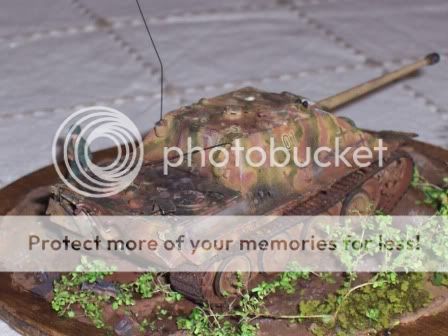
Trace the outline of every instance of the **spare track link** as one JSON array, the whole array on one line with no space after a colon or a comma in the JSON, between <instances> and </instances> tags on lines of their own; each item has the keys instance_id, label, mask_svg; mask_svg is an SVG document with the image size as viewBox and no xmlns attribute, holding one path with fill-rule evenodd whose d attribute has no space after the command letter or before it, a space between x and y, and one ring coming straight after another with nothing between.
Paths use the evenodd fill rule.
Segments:
<instances>
[{"instance_id":1,"label":"spare track link","mask_svg":"<svg viewBox=\"0 0 448 336\"><path fill-rule=\"evenodd\" d=\"M204 297L203 288L203 281L206 277L206 272L171 272L170 275L170 284L174 289L182 294L189 299L197 303L207 301L207 298Z\"/></svg>"}]
</instances>

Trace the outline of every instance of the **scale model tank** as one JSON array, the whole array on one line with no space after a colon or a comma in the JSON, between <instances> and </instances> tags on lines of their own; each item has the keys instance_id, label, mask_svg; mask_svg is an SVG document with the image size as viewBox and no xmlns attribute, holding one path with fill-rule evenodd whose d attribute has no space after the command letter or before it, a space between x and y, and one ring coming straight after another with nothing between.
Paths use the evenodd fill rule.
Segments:
<instances>
[{"instance_id":1,"label":"scale model tank","mask_svg":"<svg viewBox=\"0 0 448 336\"><path fill-rule=\"evenodd\" d=\"M424 66L438 63L439 55L434 53L406 66L331 97L316 102L289 92L271 93L247 87L213 98L204 98L195 104L165 114L144 139L144 165L134 182L125 190L116 195L105 198L90 198L77 194L63 184L54 185L47 214L58 215L183 215L298 215L309 216L325 214L336 215L369 214L378 209L388 214L405 193L412 179L414 161L399 147L411 134L392 132L372 132L360 129L350 119L335 116L332 112L337 108L379 88L414 73ZM281 167L262 166L254 167L245 162L238 164L235 154L230 154L226 166L204 163L198 149L188 154L189 149L198 147L208 154L216 147L228 148L238 140L242 147L260 146L269 152L270 139L274 139L275 145L291 150L296 147L301 158L308 147L312 152L320 146L333 147L337 138L342 148L352 147L347 157L353 163L353 151L362 146L373 148L378 147L382 138L386 149L382 166L377 155L370 158L367 166L357 167L337 166L333 164L323 167L312 164L302 169L291 163ZM231 287L234 276L223 265L224 272L190 273L171 273L170 281L174 289L196 301L219 302ZM192 161L184 160L175 167L170 167L167 175L164 160L164 147L178 146ZM215 162L223 162L223 156L216 149L213 156ZM329 160L331 153L322 153L322 161ZM283 153L278 153L276 160L281 162ZM173 155L169 160L178 161Z\"/></svg>"}]
</instances>

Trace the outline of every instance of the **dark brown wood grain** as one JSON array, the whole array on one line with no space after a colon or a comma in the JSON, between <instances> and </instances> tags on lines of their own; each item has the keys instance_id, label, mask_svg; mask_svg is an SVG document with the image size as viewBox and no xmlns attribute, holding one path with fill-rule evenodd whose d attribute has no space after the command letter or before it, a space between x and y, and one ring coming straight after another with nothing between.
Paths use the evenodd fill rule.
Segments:
<instances>
[{"instance_id":1,"label":"dark brown wood grain","mask_svg":"<svg viewBox=\"0 0 448 336\"><path fill-rule=\"evenodd\" d=\"M23 335L36 336L60 336L64 335L69 336L89 336L98 335L99 331L95 327L87 325L78 321L58 318L52 310L48 302L36 296L29 292L21 292L11 286L11 279L9 273L0 273L0 318L10 325L15 330Z\"/></svg>"},{"instance_id":2,"label":"dark brown wood grain","mask_svg":"<svg viewBox=\"0 0 448 336\"><path fill-rule=\"evenodd\" d=\"M50 186L59 180L55 169L53 165L49 165L40 169L21 178L0 190L0 215L5 215L19 203L31 190L45 186ZM111 158L114 158L116 153L116 148L111 148L96 152L95 151L93 160L97 162ZM66 169L60 164L61 173L65 173Z\"/></svg>"},{"instance_id":3,"label":"dark brown wood grain","mask_svg":"<svg viewBox=\"0 0 448 336\"><path fill-rule=\"evenodd\" d=\"M15 330L23 335L34 336L92 336L102 334L99 330L94 327L75 320L71 320L59 318L51 308L48 302L40 298L29 292L20 291L12 286L11 277L11 273L0 273L0 318L5 321ZM0 190L0 215L5 215L20 203L30 191L40 187L49 186L58 181L58 176L52 164L23 177ZM99 161L114 157L117 149L108 149L94 153L94 161Z\"/></svg>"}]
</instances>

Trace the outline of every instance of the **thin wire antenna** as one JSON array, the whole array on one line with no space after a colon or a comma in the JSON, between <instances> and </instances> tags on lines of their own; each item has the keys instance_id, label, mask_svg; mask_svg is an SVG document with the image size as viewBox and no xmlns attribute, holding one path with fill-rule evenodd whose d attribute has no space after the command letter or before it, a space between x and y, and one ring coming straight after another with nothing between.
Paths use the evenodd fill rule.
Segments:
<instances>
[{"instance_id":1,"label":"thin wire antenna","mask_svg":"<svg viewBox=\"0 0 448 336\"><path fill-rule=\"evenodd\" d=\"M160 107L160 120L162 120L163 116L163 108L164 86L164 69L162 61L152 36L148 25L146 20L139 2L139 0L136 0L137 5L148 34L152 45L154 49L160 65L161 71L160 92L161 96Z\"/></svg>"}]
</instances>

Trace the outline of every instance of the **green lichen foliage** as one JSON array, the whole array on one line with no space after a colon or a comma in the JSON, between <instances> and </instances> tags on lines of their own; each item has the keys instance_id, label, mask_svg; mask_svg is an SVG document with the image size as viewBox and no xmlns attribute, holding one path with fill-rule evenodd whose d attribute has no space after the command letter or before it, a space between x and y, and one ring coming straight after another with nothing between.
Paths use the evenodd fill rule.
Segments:
<instances>
[{"instance_id":1,"label":"green lichen foliage","mask_svg":"<svg viewBox=\"0 0 448 336\"><path fill-rule=\"evenodd\" d=\"M312 300L299 302L299 314L305 316L321 316L312 327L311 331L317 336L334 334L341 335L354 335L358 332L367 330L378 331L393 327L397 317L407 312L412 312L424 306L430 299L428 292L424 288L425 276L421 273L398 274L392 273L385 273L374 276L369 282L353 287L348 279L336 293L330 295L324 300Z\"/></svg>"}]
</instances>

